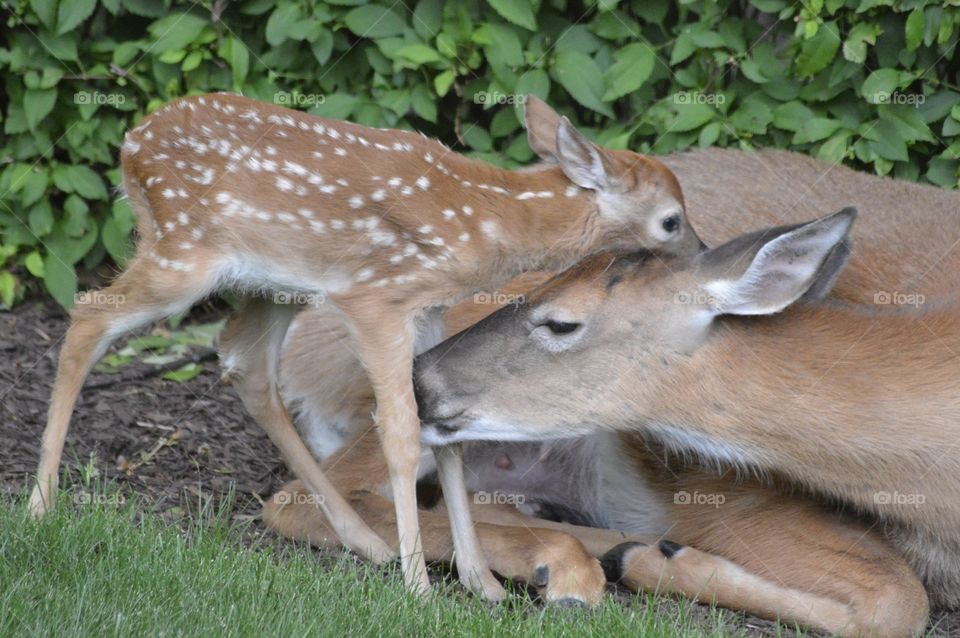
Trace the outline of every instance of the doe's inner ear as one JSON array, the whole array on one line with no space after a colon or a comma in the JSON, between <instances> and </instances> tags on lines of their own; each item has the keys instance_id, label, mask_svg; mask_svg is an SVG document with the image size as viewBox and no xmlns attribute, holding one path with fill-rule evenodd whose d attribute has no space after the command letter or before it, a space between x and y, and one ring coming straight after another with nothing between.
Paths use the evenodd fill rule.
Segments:
<instances>
[{"instance_id":1,"label":"doe's inner ear","mask_svg":"<svg viewBox=\"0 0 960 638\"><path fill-rule=\"evenodd\" d=\"M796 226L774 229L764 237L758 246L739 238L729 242L738 248L732 251L726 245L716 249L722 258L717 265L722 267L725 260L731 271L744 256L751 257L748 268L737 278L716 277L706 283L704 288L716 301L716 313L722 314L757 315L779 312L815 288L815 294L826 294L845 264L849 254L848 235L856 215L855 209L849 208L828 217Z\"/></svg>"}]
</instances>

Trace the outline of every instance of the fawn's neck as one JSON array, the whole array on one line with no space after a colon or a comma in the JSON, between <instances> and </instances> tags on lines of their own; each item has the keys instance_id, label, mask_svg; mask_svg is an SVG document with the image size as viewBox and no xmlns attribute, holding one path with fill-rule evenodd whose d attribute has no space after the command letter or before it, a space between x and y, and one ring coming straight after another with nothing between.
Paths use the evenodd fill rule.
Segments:
<instances>
[{"instance_id":1,"label":"fawn's neck","mask_svg":"<svg viewBox=\"0 0 960 638\"><path fill-rule=\"evenodd\" d=\"M593 232L596 210L593 192L574 186L558 166L549 166L517 171L510 171L458 156L445 161L451 177L463 182L463 174L471 174L470 188L465 189L474 202L473 208L483 211L483 219L479 221L481 234L490 248L492 261L500 264L510 275L527 270L559 270L577 261L588 253L595 239ZM478 189L478 183L488 187Z\"/></svg>"}]
</instances>

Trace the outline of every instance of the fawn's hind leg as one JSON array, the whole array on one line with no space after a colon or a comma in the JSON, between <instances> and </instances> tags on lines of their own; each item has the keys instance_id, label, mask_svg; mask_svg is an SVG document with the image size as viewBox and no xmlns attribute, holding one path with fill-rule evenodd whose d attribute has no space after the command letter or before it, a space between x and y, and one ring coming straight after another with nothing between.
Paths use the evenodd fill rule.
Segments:
<instances>
[{"instance_id":1,"label":"fawn's hind leg","mask_svg":"<svg viewBox=\"0 0 960 638\"><path fill-rule=\"evenodd\" d=\"M220 349L227 377L235 387L247 410L278 448L288 466L312 491L311 500L319 505L337 536L347 547L375 563L381 563L395 558L396 554L358 515L326 477L317 461L308 450L295 427L279 393L278 364L284 337L297 308L292 305L279 305L263 299L248 299L231 319L221 338Z\"/></svg>"},{"instance_id":2,"label":"fawn's hind leg","mask_svg":"<svg viewBox=\"0 0 960 638\"><path fill-rule=\"evenodd\" d=\"M56 491L60 461L70 420L77 397L91 368L116 338L156 320L184 311L211 292L215 285L215 276L208 270L197 268L197 272L186 273L161 268L146 255L138 255L121 275L106 289L86 293L72 311L71 322L61 349L45 428L36 480L29 502L30 512L36 516L44 514L52 505Z\"/></svg>"}]
</instances>

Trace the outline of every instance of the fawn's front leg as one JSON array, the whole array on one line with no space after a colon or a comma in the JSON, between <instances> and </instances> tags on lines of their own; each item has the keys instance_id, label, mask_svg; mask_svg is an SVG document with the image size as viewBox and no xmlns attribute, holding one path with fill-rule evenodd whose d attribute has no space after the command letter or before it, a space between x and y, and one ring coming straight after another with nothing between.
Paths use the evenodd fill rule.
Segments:
<instances>
[{"instance_id":1,"label":"fawn's front leg","mask_svg":"<svg viewBox=\"0 0 960 638\"><path fill-rule=\"evenodd\" d=\"M414 590L423 591L429 584L425 569L417 511L416 482L421 450L420 439L420 425L413 387L413 347L415 330L412 317L398 326L370 321L369 306L361 319L355 320L359 354L366 368L374 390L377 408L377 424L390 478L396 512L402 565L407 584ZM463 585L489 600L502 600L507 594L493 577L483 558L466 499L462 461L455 451L447 450L438 454L438 468L450 505L449 509L457 551L456 561Z\"/></svg>"},{"instance_id":2,"label":"fawn's front leg","mask_svg":"<svg viewBox=\"0 0 960 638\"><path fill-rule=\"evenodd\" d=\"M488 600L503 600L506 596L506 592L493 576L481 551L480 544L471 516L464 479L463 450L460 444L434 448L438 473L449 516L458 572L461 582L470 590L480 593Z\"/></svg>"},{"instance_id":3,"label":"fawn's front leg","mask_svg":"<svg viewBox=\"0 0 960 638\"><path fill-rule=\"evenodd\" d=\"M358 353L371 381L376 403L376 422L389 476L395 505L400 556L405 582L410 589L418 593L425 593L430 589L422 548L417 511L416 484L421 447L419 421L412 383L413 346L415 330L412 317L396 318L395 312L371 313L371 305L365 304L360 317L353 316L357 339Z\"/></svg>"}]
</instances>

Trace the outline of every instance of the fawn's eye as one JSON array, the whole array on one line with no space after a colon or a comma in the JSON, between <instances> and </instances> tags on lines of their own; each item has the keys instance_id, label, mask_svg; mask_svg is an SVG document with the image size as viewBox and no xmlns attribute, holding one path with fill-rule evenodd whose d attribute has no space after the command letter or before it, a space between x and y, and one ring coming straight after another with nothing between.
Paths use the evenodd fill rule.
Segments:
<instances>
[{"instance_id":1,"label":"fawn's eye","mask_svg":"<svg viewBox=\"0 0 960 638\"><path fill-rule=\"evenodd\" d=\"M675 233L679 228L680 224L679 215L672 215L662 220L662 227L666 232L671 233Z\"/></svg>"},{"instance_id":2,"label":"fawn's eye","mask_svg":"<svg viewBox=\"0 0 960 638\"><path fill-rule=\"evenodd\" d=\"M574 333L582 324L575 322L568 322L549 320L540 325L542 325L549 329L552 334L559 335L564 335Z\"/></svg>"}]
</instances>

